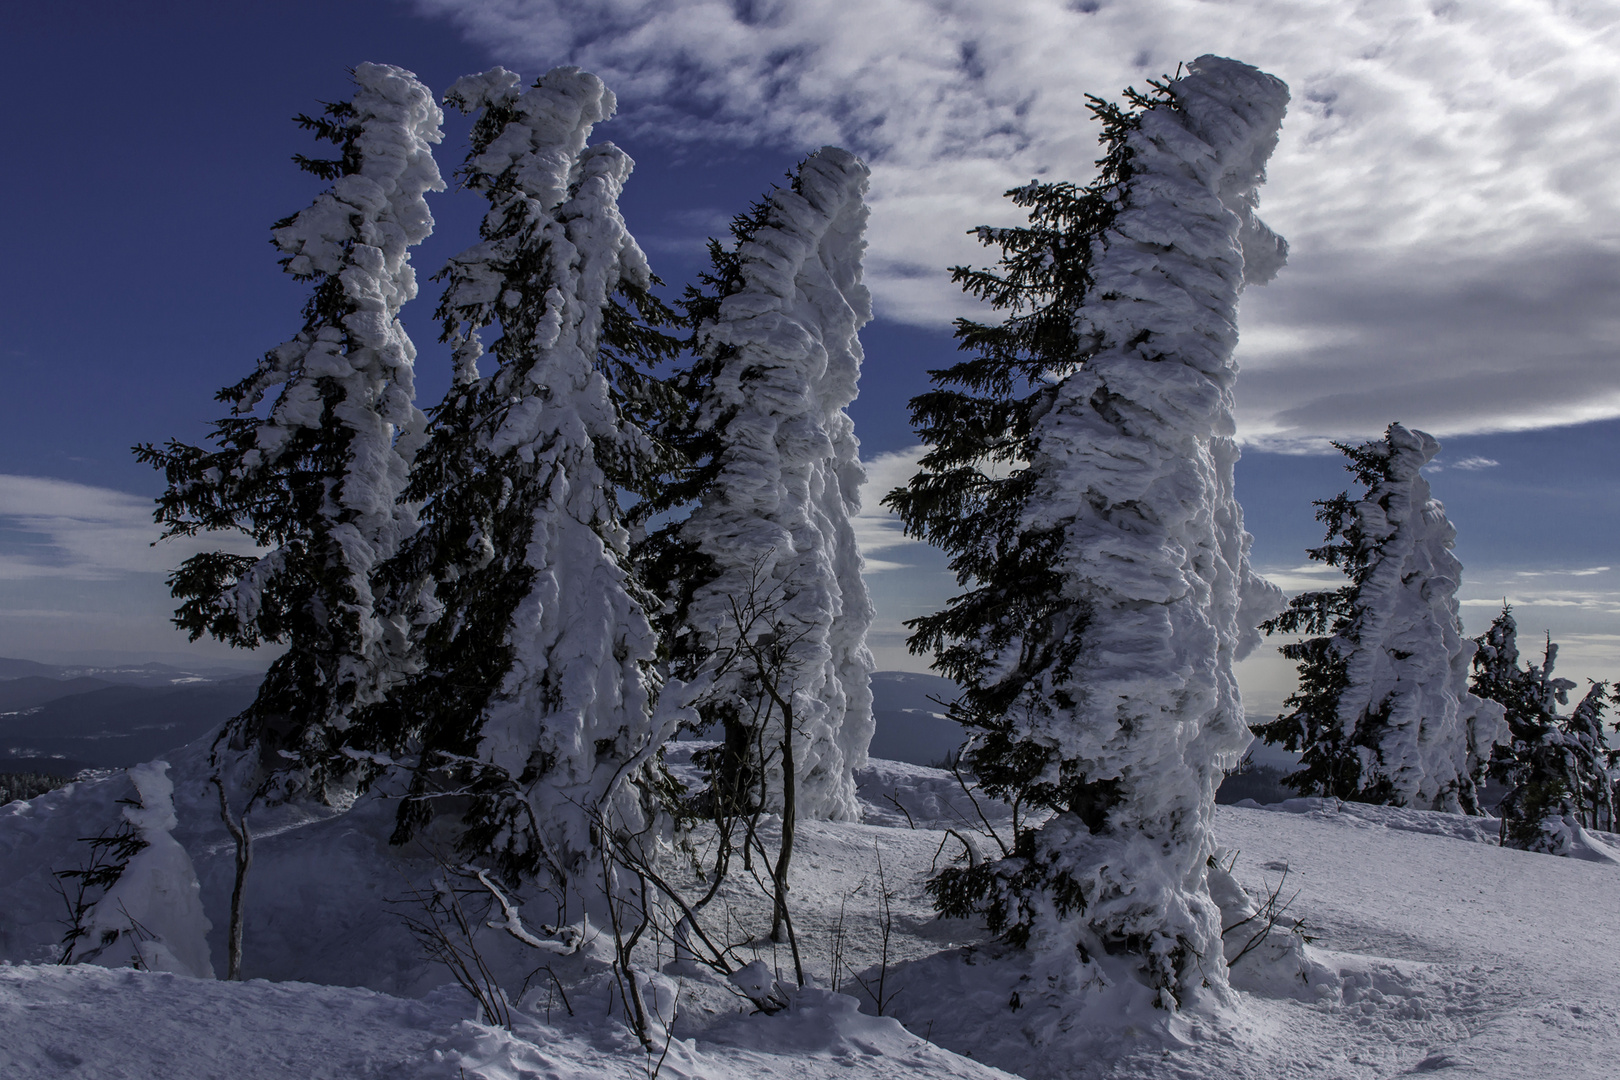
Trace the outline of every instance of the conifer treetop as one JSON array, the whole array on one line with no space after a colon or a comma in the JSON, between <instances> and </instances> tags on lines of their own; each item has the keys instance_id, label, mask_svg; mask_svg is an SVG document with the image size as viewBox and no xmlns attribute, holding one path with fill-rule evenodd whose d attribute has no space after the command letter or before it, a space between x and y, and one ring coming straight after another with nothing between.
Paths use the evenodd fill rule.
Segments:
<instances>
[{"instance_id":1,"label":"conifer treetop","mask_svg":"<svg viewBox=\"0 0 1620 1080\"><path fill-rule=\"evenodd\" d=\"M514 881L545 871L551 883L584 889L601 876L602 829L640 833L658 820L656 753L683 714L678 692L659 697L658 643L647 616L646 594L628 564L630 534L618 495L648 492L667 464L640 424L659 390L648 368L680 347L662 328L674 317L648 290L655 281L616 204L634 163L612 143L585 144L593 124L612 114L613 99L600 80L575 68L556 68L521 90L518 77L500 68L458 81L446 100L474 113L472 147L460 178L489 201L478 242L449 260L438 315L457 364L452 388L433 415L430 437L418 458L411 495L425 500L422 528L390 572L390 596L418 625L423 670L397 690L373 720L397 746L419 752L395 838L403 840L428 820L445 777L465 795L460 846ZM478 372L484 334L497 326L491 371Z\"/></svg>"},{"instance_id":2,"label":"conifer treetop","mask_svg":"<svg viewBox=\"0 0 1620 1080\"><path fill-rule=\"evenodd\" d=\"M355 708L378 695L406 661L392 649L399 636L375 616L370 574L415 527L414 507L398 502L424 419L413 403L413 346L397 315L417 290L408 250L433 229L424 193L444 188L432 156L443 115L430 92L402 68L368 63L354 69L355 97L296 121L339 151L336 158L295 157L302 169L332 183L307 209L276 222L271 233L286 273L312 284L299 334L266 353L252 375L216 395L232 412L214 425L212 450L171 441L165 448L137 447L138 456L165 471L169 485L155 513L167 536L238 530L269 551L258 557L213 551L189 558L169 580L181 604L174 620L195 638L205 633L241 648L286 641L253 705L230 724L224 739L234 751L258 750L251 789L324 792L339 740ZM282 388L263 417L255 412L267 391Z\"/></svg>"},{"instance_id":3,"label":"conifer treetop","mask_svg":"<svg viewBox=\"0 0 1620 1080\"><path fill-rule=\"evenodd\" d=\"M305 209L276 223L271 234L285 271L300 280L331 279L325 288L339 294L328 297L318 291L305 315L326 324L338 323L312 342L297 338L274 349L256 376L220 395L239 412L253 408L268 388L301 373L306 379L347 373L377 362L400 391L384 405L395 410L413 400L413 348L399 337L393 315L418 292L415 274L408 261L409 249L431 234L434 222L423 194L445 190L431 148L442 140L443 113L429 91L406 70L389 65L362 63L353 70L357 92L352 101L330 104L321 117L298 116L299 125L339 147L339 159L294 158L304 170L333 181L331 188ZM298 407L304 400L285 402L260 435L260 443L273 455L275 426L319 424L318 411ZM347 345L339 358L334 350L338 345ZM348 340L334 336L340 326Z\"/></svg>"},{"instance_id":4,"label":"conifer treetop","mask_svg":"<svg viewBox=\"0 0 1620 1080\"><path fill-rule=\"evenodd\" d=\"M1348 459L1346 467L1366 489L1356 497L1347 492L1317 502L1317 518L1328 526L1325 543L1307 552L1312 559L1343 570L1350 582L1336 589L1301 593L1264 631L1326 635L1282 646L1283 655L1301 662L1301 688L1285 702L1294 711L1256 729L1265 739L1302 751L1302 768L1288 779L1308 792L1429 809L1478 812L1477 793L1493 745L1505 736L1500 706L1469 692L1467 674L1476 646L1462 635L1456 597L1462 569L1452 550L1457 532L1420 471L1441 449L1434 437L1391 423L1383 438L1362 444L1336 444Z\"/></svg>"},{"instance_id":5,"label":"conifer treetop","mask_svg":"<svg viewBox=\"0 0 1620 1080\"><path fill-rule=\"evenodd\" d=\"M804 776L798 812L810 818L855 818L860 814L851 771L863 765L872 730L868 678L873 663L864 641L872 615L850 519L859 509L865 475L847 406L857 396L862 352L857 332L871 317L871 296L862 281L868 167L847 150L825 146L802 161L789 181L734 223L735 250L713 249L712 296L690 293L687 308L699 317L695 336L701 355L692 375L701 385L697 427L710 433L712 455L697 506L678 531L706 560L708 580L693 590L687 620L714 649L732 648L736 628L731 598L747 595L772 596L772 617L751 630L786 641L783 677L797 695L795 722L805 746L795 752ZM719 691L747 698L738 673Z\"/></svg>"},{"instance_id":6,"label":"conifer treetop","mask_svg":"<svg viewBox=\"0 0 1620 1080\"><path fill-rule=\"evenodd\" d=\"M1502 844L1520 849L1564 856L1575 855L1590 846L1582 828L1613 830L1616 824L1613 783L1609 772L1620 759L1620 753L1609 749L1603 719L1612 698L1609 684L1594 681L1569 715L1560 714L1576 684L1571 680L1553 675L1559 647L1547 635L1540 665L1530 661L1520 668L1516 622L1507 603L1487 632L1476 639L1471 690L1504 710L1508 736L1501 741L1490 764L1490 774L1508 788L1495 812L1502 820Z\"/></svg>"},{"instance_id":7,"label":"conifer treetop","mask_svg":"<svg viewBox=\"0 0 1620 1080\"><path fill-rule=\"evenodd\" d=\"M1008 195L1031 211L1029 227L978 231L982 241L1002 250L998 269L954 271L961 285L1009 314L1000 324L958 323L959 344L971 357L934 374L936 389L913 400L913 418L930 449L909 486L888 496L910 530L945 547L963 590L943 611L912 621L914 651L935 651L936 667L963 685L955 716L975 732L966 756L985 790L1055 812L1043 826L1022 828L1008 859L942 872L929 887L946 914L984 913L993 928L1038 949L1058 982L1084 983L1074 957L1126 956L1166 1008L1221 988L1220 929L1204 881L1212 850L1213 790L1249 741L1231 664L1259 641L1255 626L1281 606L1281 592L1252 572L1233 481L1236 317L1241 291L1274 275L1287 249L1255 216L1256 193L1289 98L1281 81L1237 61L1201 56L1184 75L1126 95L1126 107L1092 100L1106 154L1091 185L1031 184Z\"/></svg>"}]
</instances>

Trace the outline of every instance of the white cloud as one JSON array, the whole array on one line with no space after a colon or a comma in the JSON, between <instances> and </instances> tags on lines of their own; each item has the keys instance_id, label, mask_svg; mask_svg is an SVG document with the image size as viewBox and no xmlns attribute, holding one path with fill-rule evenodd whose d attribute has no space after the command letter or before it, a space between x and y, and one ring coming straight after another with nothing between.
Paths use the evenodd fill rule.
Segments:
<instances>
[{"instance_id":1,"label":"white cloud","mask_svg":"<svg viewBox=\"0 0 1620 1080\"><path fill-rule=\"evenodd\" d=\"M170 622L174 604L163 578L195 552L221 548L249 555L255 550L245 537L218 535L153 544L161 535L151 516L153 505L151 498L56 479L0 474L0 655L79 663L92 655L124 655L132 662L178 657L244 660L255 654L239 653L207 639L193 643ZM257 654L262 660L280 651L272 647Z\"/></svg>"},{"instance_id":2,"label":"white cloud","mask_svg":"<svg viewBox=\"0 0 1620 1080\"><path fill-rule=\"evenodd\" d=\"M105 581L137 573L158 574L168 573L192 553L221 548L250 554L254 549L244 538L220 535L164 542L152 518L153 500L112 490L48 478L0 474L0 582L47 578Z\"/></svg>"},{"instance_id":3,"label":"white cloud","mask_svg":"<svg viewBox=\"0 0 1620 1080\"><path fill-rule=\"evenodd\" d=\"M890 490L904 485L917 470L919 460L926 449L919 445L900 451L882 454L864 463L867 474L867 481L862 492L862 509L852 522L860 549L865 559L864 571L868 574L906 568L911 564L885 559L874 559L872 553L900 548L922 546L920 541L905 536L899 518L880 503Z\"/></svg>"},{"instance_id":4,"label":"white cloud","mask_svg":"<svg viewBox=\"0 0 1620 1080\"><path fill-rule=\"evenodd\" d=\"M1500 609L1504 602L1516 608L1525 607L1545 607L1594 608L1620 614L1620 607L1616 607L1612 598L1592 597L1573 598L1566 596L1542 594L1523 594L1504 598L1472 598L1461 600L1459 606Z\"/></svg>"},{"instance_id":5,"label":"white cloud","mask_svg":"<svg viewBox=\"0 0 1620 1080\"><path fill-rule=\"evenodd\" d=\"M1565 576L1582 577L1595 576L1609 571L1612 567L1606 566L1600 566L1582 569L1566 570L1515 571L1515 577L1534 577Z\"/></svg>"},{"instance_id":6,"label":"white cloud","mask_svg":"<svg viewBox=\"0 0 1620 1080\"><path fill-rule=\"evenodd\" d=\"M1098 152L1082 94L1114 95L1205 51L1240 57L1286 79L1295 94L1262 208L1271 224L1293 241L1293 267L1245 301L1240 417L1246 441L1306 449L1325 437L1376 435L1392 418L1441 434L1530 428L1620 415L1620 328L1611 311L1620 276L1620 177L1608 160L1620 138L1620 4L1490 0L1437 4L1424 0L1233 0L1101 0L1080 4L1046 0L751 0L417 0L421 11L449 17L500 61L535 72L556 62L584 63L610 80L625 107L620 126L669 138L808 149L831 140L853 147L874 165L868 275L884 315L935 326L968 308L940 271L949 264L982 259L966 228L1017 220L998 193L1033 176L1085 179Z\"/></svg>"},{"instance_id":7,"label":"white cloud","mask_svg":"<svg viewBox=\"0 0 1620 1080\"><path fill-rule=\"evenodd\" d=\"M1323 591L1337 588L1349 581L1337 567L1315 563L1292 567L1258 567L1256 572L1289 594L1307 591Z\"/></svg>"},{"instance_id":8,"label":"white cloud","mask_svg":"<svg viewBox=\"0 0 1620 1080\"><path fill-rule=\"evenodd\" d=\"M1612 628L1614 616L1620 615L1620 579L1609 565L1569 569L1555 567L1533 570L1485 569L1466 573L1460 592L1461 606L1488 620L1506 603L1513 606L1523 634L1533 627L1549 628L1555 641L1570 635L1591 635Z\"/></svg>"},{"instance_id":9,"label":"white cloud","mask_svg":"<svg viewBox=\"0 0 1620 1080\"><path fill-rule=\"evenodd\" d=\"M1423 471L1427 473L1434 473L1449 469L1467 471L1478 471L1500 466L1499 461L1481 456L1469 456L1450 463L1443 460L1437 460L1423 467Z\"/></svg>"}]
</instances>

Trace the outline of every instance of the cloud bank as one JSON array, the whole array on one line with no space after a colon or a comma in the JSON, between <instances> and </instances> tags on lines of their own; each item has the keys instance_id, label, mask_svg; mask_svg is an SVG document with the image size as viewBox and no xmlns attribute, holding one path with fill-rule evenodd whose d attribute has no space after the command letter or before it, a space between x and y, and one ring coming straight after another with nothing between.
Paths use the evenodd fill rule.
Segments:
<instances>
[{"instance_id":1,"label":"cloud bank","mask_svg":"<svg viewBox=\"0 0 1620 1080\"><path fill-rule=\"evenodd\" d=\"M245 537L224 534L160 541L161 529L152 520L153 500L118 491L49 478L0 474L0 583L49 578L105 582L132 574L167 574L188 557L201 551L223 549L249 555L256 550Z\"/></svg>"},{"instance_id":2,"label":"cloud bank","mask_svg":"<svg viewBox=\"0 0 1620 1080\"><path fill-rule=\"evenodd\" d=\"M532 73L559 62L581 63L605 77L621 96L619 129L699 145L716 143L804 151L829 141L851 147L873 164L869 280L884 317L938 326L970 308L941 272L946 265L982 259L966 228L1017 221L998 194L1032 177L1086 179L1098 149L1083 95L1113 96L1206 51L1237 57L1285 78L1295 95L1261 210L1293 244L1293 264L1273 285L1246 298L1239 421L1249 442L1283 447L1378 434L1393 419L1443 435L1531 428L1620 416L1620 327L1610 300L1620 282L1620 174L1608 162L1620 138L1620 3L1540 0L1000 0L417 0L422 13L447 18L500 61Z\"/></svg>"},{"instance_id":3,"label":"cloud bank","mask_svg":"<svg viewBox=\"0 0 1620 1080\"><path fill-rule=\"evenodd\" d=\"M906 536L899 518L881 503L889 492L908 483L918 468L918 462L927 448L917 445L900 451L881 454L862 462L868 477L861 490L862 507L852 521L858 544L864 559L864 572L868 575L888 570L908 568L910 563L893 561L906 556L900 549L925 547L921 541Z\"/></svg>"},{"instance_id":4,"label":"cloud bank","mask_svg":"<svg viewBox=\"0 0 1620 1080\"><path fill-rule=\"evenodd\" d=\"M163 542L151 516L154 503L149 498L56 479L0 474L0 655L82 662L88 652L128 654L124 660L172 659L172 654L246 657L206 640L194 645L169 620L174 606L164 579L182 560L202 550L225 549L249 555L255 551L248 538L221 534Z\"/></svg>"}]
</instances>

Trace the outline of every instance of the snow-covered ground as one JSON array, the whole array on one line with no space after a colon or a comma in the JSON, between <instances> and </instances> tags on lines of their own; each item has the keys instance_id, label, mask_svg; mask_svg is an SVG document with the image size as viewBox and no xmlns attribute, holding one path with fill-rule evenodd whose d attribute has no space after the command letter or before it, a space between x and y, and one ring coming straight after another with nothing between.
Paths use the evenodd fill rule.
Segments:
<instances>
[{"instance_id":1,"label":"snow-covered ground","mask_svg":"<svg viewBox=\"0 0 1620 1080\"><path fill-rule=\"evenodd\" d=\"M970 922L935 920L921 886L930 866L963 850L952 828L990 853L995 849L949 773L878 760L859 774L865 823L801 823L790 899L810 985L774 1016L762 1015L703 970L650 949L641 959L674 1023L659 1076L687 1078L954 1077L1024 1077L1371 1078L1435 1072L1452 1077L1611 1078L1620 1070L1620 941L1608 933L1620 891L1619 837L1592 836L1579 860L1500 849L1492 821L1305 799L1270 808L1220 807L1215 825L1238 879L1255 894L1277 887L1314 940L1299 971L1246 956L1233 968L1234 1000L1209 1015L1173 1020L1153 1008L1062 1016L1012 1006L1026 966ZM511 1032L475 1024L472 1000L425 960L401 921L411 891L437 872L428 853L385 844L392 807L363 800L347 815L262 823L250 884L243 984L50 961L62 911L48 872L84 862L82 838L114 822L134 786L121 774L0 808L0 1019L0 1077L393 1078L645 1077L659 1066L622 1024L601 952L588 947L517 990L536 962L493 930L481 942L518 1007ZM222 968L231 853L200 777L200 754L174 756L176 837L191 855L201 886L215 968ZM769 910L743 872L707 911L742 956L790 977L791 955L761 938ZM886 894L889 964L881 965ZM1005 810L985 807L990 823L1005 827ZM881 977L886 1017L873 1016Z\"/></svg>"}]
</instances>

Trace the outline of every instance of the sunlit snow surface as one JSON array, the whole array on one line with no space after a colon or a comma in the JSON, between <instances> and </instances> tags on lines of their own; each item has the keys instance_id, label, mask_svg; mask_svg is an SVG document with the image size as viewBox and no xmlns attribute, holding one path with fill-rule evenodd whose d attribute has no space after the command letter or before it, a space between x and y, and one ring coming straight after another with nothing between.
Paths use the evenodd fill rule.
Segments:
<instances>
[{"instance_id":1,"label":"sunlit snow surface","mask_svg":"<svg viewBox=\"0 0 1620 1080\"><path fill-rule=\"evenodd\" d=\"M969 833L977 815L947 772L880 760L858 773L865 823L801 823L791 896L812 988L778 1016L752 1015L710 977L669 965L668 949L643 961L666 969L659 988L681 994L663 1077L986 1077L1004 1075L978 1061L1027 1077L1368 1078L1433 1072L1452 1077L1609 1077L1620 1054L1620 944L1600 930L1620 883L1612 836L1589 836L1583 860L1499 849L1492 820L1308 799L1271 808L1219 807L1215 830L1249 888L1283 885L1316 940L1305 979L1241 960L1232 973L1238 1004L1221 1014L1171 1023L1162 1011L1076 1016L1064 1032L1031 1009L1009 1007L1025 971L1017 953L1003 958L972 922L934 920L921 884L931 864L961 853L948 827L993 850L993 840ZM392 906L432 867L421 852L389 848L390 807L364 800L343 816L262 822L250 892L244 985L100 967L45 965L61 911L47 872L83 861L79 838L117 819L131 782L123 774L0 808L0 954L16 966L0 967L0 1076L13 1077L453 1078L645 1076L650 1061L607 1007L608 979L588 958L558 970L571 985L574 1019L535 981L512 1034L473 1024L470 1000L419 959ZM219 964L231 857L202 784L199 755L174 755L176 836L195 862ZM877 860L880 852L894 912L887 1009L909 1027L880 1018L848 968L841 972L841 997L828 994L829 952L842 907L847 965L874 986L881 930ZM739 938L762 929L769 909L740 884L714 919ZM485 945L513 991L534 963L491 932ZM789 975L788 951L761 940L753 955ZM1005 832L1007 809L986 806L986 818Z\"/></svg>"}]
</instances>

